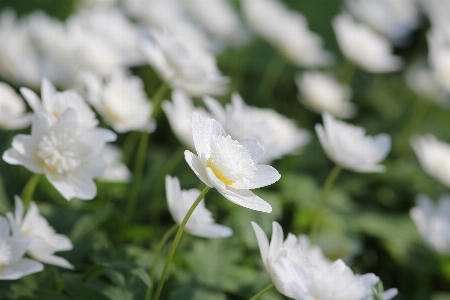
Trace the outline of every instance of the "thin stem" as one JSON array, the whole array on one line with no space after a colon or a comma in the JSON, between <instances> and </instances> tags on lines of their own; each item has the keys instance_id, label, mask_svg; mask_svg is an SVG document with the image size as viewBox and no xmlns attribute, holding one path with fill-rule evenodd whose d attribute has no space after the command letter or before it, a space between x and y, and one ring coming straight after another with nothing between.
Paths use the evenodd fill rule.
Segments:
<instances>
[{"instance_id":1,"label":"thin stem","mask_svg":"<svg viewBox=\"0 0 450 300\"><path fill-rule=\"evenodd\" d=\"M162 290L168 271L171 262L177 246L180 240L183 233L185 227L190 217L197 206L204 197L208 191L209 191L210 187L206 186L197 198L187 213L179 227L171 247L169 251L163 271L159 282L155 294L154 300L158 300Z\"/></svg>"},{"instance_id":2,"label":"thin stem","mask_svg":"<svg viewBox=\"0 0 450 300\"><path fill-rule=\"evenodd\" d=\"M22 200L24 205L24 209L28 209L27 208L33 196L34 192L41 177L41 174L33 174L33 175L28 181L23 189L22 193L21 194L21 198Z\"/></svg>"},{"instance_id":3,"label":"thin stem","mask_svg":"<svg viewBox=\"0 0 450 300\"><path fill-rule=\"evenodd\" d=\"M154 94L152 98L152 102L153 108L152 113L150 119L155 119L160 111L160 104L163 99L164 99L165 95L169 89L170 87L170 82L171 81L167 80L160 86Z\"/></svg>"},{"instance_id":4,"label":"thin stem","mask_svg":"<svg viewBox=\"0 0 450 300\"><path fill-rule=\"evenodd\" d=\"M255 300L257 299L275 286L274 283L272 283L269 285L261 291L255 295L251 298L249 299L251 300Z\"/></svg>"},{"instance_id":5,"label":"thin stem","mask_svg":"<svg viewBox=\"0 0 450 300\"><path fill-rule=\"evenodd\" d=\"M175 232L179 225L175 224L165 233L157 245L154 255L154 256L149 273L149 277L151 281L152 280L154 276L154 274L156 270L156 264L162 250L167 241ZM150 300L151 299L152 289L151 287L148 287L146 293L146 300Z\"/></svg>"},{"instance_id":6,"label":"thin stem","mask_svg":"<svg viewBox=\"0 0 450 300\"><path fill-rule=\"evenodd\" d=\"M310 235L309 233L311 244L313 244L317 234L318 228L320 222L320 218L326 198L334 182L342 169L342 167L338 165L336 165L332 171L331 171L326 180L321 193L320 196L318 204L316 208L315 214L312 225L310 231Z\"/></svg>"},{"instance_id":7,"label":"thin stem","mask_svg":"<svg viewBox=\"0 0 450 300\"><path fill-rule=\"evenodd\" d=\"M284 67L284 61L277 52L275 53L269 62L265 70L258 88L258 94L262 96L267 99L270 99L273 93L273 91L276 85Z\"/></svg>"}]
</instances>

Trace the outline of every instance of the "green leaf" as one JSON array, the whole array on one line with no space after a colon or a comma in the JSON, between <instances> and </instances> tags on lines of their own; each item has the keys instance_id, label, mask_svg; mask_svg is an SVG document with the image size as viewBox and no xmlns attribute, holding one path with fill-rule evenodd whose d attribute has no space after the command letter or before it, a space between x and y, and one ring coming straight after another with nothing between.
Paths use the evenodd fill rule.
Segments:
<instances>
[{"instance_id":1,"label":"green leaf","mask_svg":"<svg viewBox=\"0 0 450 300\"><path fill-rule=\"evenodd\" d=\"M106 204L103 208L98 210L94 213L81 217L75 225L70 235L70 238L74 244L75 243L80 240L88 236L104 223L111 214L113 210L112 204Z\"/></svg>"},{"instance_id":2,"label":"green leaf","mask_svg":"<svg viewBox=\"0 0 450 300\"><path fill-rule=\"evenodd\" d=\"M72 299L77 300L95 299L98 300L106 300L109 299L96 290L83 284L81 281L81 276L75 275L64 275L65 289L66 291Z\"/></svg>"},{"instance_id":3,"label":"green leaf","mask_svg":"<svg viewBox=\"0 0 450 300\"><path fill-rule=\"evenodd\" d=\"M132 270L131 269L131 273L135 275L142 280L147 287L151 288L152 286L151 278L150 278L148 273L145 269L141 268L136 268Z\"/></svg>"},{"instance_id":4,"label":"green leaf","mask_svg":"<svg viewBox=\"0 0 450 300\"><path fill-rule=\"evenodd\" d=\"M103 274L106 267L106 264L98 264L91 267L85 272L83 277L82 280L85 283L87 283L97 278Z\"/></svg>"}]
</instances>

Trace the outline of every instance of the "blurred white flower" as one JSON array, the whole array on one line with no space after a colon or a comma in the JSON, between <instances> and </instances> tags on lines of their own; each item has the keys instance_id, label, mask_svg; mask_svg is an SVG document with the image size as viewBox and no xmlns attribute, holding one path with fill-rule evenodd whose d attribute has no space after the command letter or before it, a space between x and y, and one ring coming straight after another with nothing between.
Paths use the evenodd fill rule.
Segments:
<instances>
[{"instance_id":1,"label":"blurred white flower","mask_svg":"<svg viewBox=\"0 0 450 300\"><path fill-rule=\"evenodd\" d=\"M428 67L425 63L417 62L412 64L406 69L405 76L405 80L409 88L419 95L426 98L428 100L434 100L441 103L445 100L445 93L441 85L438 83L434 73L429 66Z\"/></svg>"},{"instance_id":2,"label":"blurred white flower","mask_svg":"<svg viewBox=\"0 0 450 300\"><path fill-rule=\"evenodd\" d=\"M45 78L42 80L41 91L41 99L31 90L27 88L21 88L20 91L29 105L34 111L36 113L44 113L53 120L56 121L67 109L71 108L76 112L79 123L84 129L88 129L95 128L99 123L93 111L81 96L75 90L69 90L61 92L58 92L51 82Z\"/></svg>"},{"instance_id":3,"label":"blurred white flower","mask_svg":"<svg viewBox=\"0 0 450 300\"><path fill-rule=\"evenodd\" d=\"M166 32L153 32L154 42L148 42L144 44L143 50L149 62L159 74L164 81L169 81L173 88L180 88L184 90L189 94L193 96L202 96L208 94L226 94L229 78L222 75L216 64L215 57L211 54L184 39L171 35Z\"/></svg>"},{"instance_id":4,"label":"blurred white flower","mask_svg":"<svg viewBox=\"0 0 450 300\"><path fill-rule=\"evenodd\" d=\"M442 86L446 91L450 91L450 34L448 35L440 28L433 28L427 35L429 48L428 59L434 73L434 75L437 80Z\"/></svg>"},{"instance_id":5,"label":"blurred white flower","mask_svg":"<svg viewBox=\"0 0 450 300\"><path fill-rule=\"evenodd\" d=\"M175 222L179 225L181 224L186 214L201 192L197 189L181 190L180 183L178 178L167 175L165 179L166 194L169 210ZM228 227L221 225L215 223L211 213L205 206L203 198L192 214L187 223L185 229L186 231L195 236L207 238L224 238L233 234L232 230Z\"/></svg>"},{"instance_id":6,"label":"blurred white flower","mask_svg":"<svg viewBox=\"0 0 450 300\"><path fill-rule=\"evenodd\" d=\"M424 195L419 195L416 199L416 206L411 209L410 214L419 232L428 245L438 252L444 255L450 255L450 195L444 195L440 197L437 204L434 204L430 198Z\"/></svg>"},{"instance_id":7,"label":"blurred white flower","mask_svg":"<svg viewBox=\"0 0 450 300\"><path fill-rule=\"evenodd\" d=\"M155 122L150 120L150 116L152 111L152 105L148 100L145 93L142 80L136 76L128 76L123 72L114 72L105 83L98 77L93 74L86 74L85 78L85 82L87 90L87 99L94 107L109 125L117 132L121 133L131 131L153 131L155 127Z\"/></svg>"},{"instance_id":8,"label":"blurred white flower","mask_svg":"<svg viewBox=\"0 0 450 300\"><path fill-rule=\"evenodd\" d=\"M192 113L195 112L205 119L210 117L208 113L204 109L199 107L195 107L192 100L186 93L179 89L172 90L172 102L166 100L161 103L162 108L164 111L168 120L172 130L178 139L186 146L193 151L195 148L194 142L192 136L191 119L192 121Z\"/></svg>"},{"instance_id":9,"label":"blurred white flower","mask_svg":"<svg viewBox=\"0 0 450 300\"><path fill-rule=\"evenodd\" d=\"M101 156L105 162L107 166L103 174L99 179L103 181L116 182L129 182L131 178L131 174L129 170L125 164L121 162L122 156L121 149L118 147L110 144L106 144L102 152Z\"/></svg>"},{"instance_id":10,"label":"blurred white flower","mask_svg":"<svg viewBox=\"0 0 450 300\"><path fill-rule=\"evenodd\" d=\"M11 236L10 227L6 218L0 216L0 280L15 280L27 275L42 271L44 266L40 263L31 259L23 258L31 239L23 236Z\"/></svg>"},{"instance_id":11,"label":"blurred white flower","mask_svg":"<svg viewBox=\"0 0 450 300\"><path fill-rule=\"evenodd\" d=\"M86 130L81 128L76 111L72 108L67 108L55 122L50 115L38 112L33 116L31 135L18 135L14 137L11 148L5 151L3 155L3 160L13 165L22 165L34 173L40 174L44 173L47 178L60 193L68 200L75 197L80 199L87 200L93 199L96 194L96 186L93 179L102 175L107 166L100 156L106 142L114 141L117 137L114 133L108 130L97 128Z\"/></svg>"},{"instance_id":12,"label":"blurred white flower","mask_svg":"<svg viewBox=\"0 0 450 300\"><path fill-rule=\"evenodd\" d=\"M328 74L315 71L310 71L298 75L296 78L296 83L300 93L299 96L299 101L310 109L318 113L328 112L339 118L351 118L356 114L357 108L350 100L352 93L350 86L339 84L335 78Z\"/></svg>"},{"instance_id":13,"label":"blurred white flower","mask_svg":"<svg viewBox=\"0 0 450 300\"><path fill-rule=\"evenodd\" d=\"M67 236L56 233L54 229L49 225L47 220L42 216L40 214L37 206L33 201L30 204L27 212L24 217L24 208L21 198L15 195L15 214L8 213L7 216L11 224L11 228L14 236L22 236L31 238L31 241L27 248L27 253L33 258L45 263L65 268L71 269L75 268L66 259L54 255L55 252L73 250L73 245Z\"/></svg>"},{"instance_id":14,"label":"blurred white flower","mask_svg":"<svg viewBox=\"0 0 450 300\"><path fill-rule=\"evenodd\" d=\"M421 165L425 172L439 180L442 183L448 187L450 187L450 145L437 139L432 134L428 134L423 136L416 136L412 138L411 143L413 149Z\"/></svg>"},{"instance_id":15,"label":"blurred white flower","mask_svg":"<svg viewBox=\"0 0 450 300\"><path fill-rule=\"evenodd\" d=\"M294 152L307 144L310 139L310 134L305 130L297 128L296 123L273 110L247 106L241 97L238 93L233 93L231 104L227 104L224 109L218 101L210 97L205 97L204 101L213 116L225 129L228 134L234 139L238 141L249 138L253 138L259 141L264 148L265 154L261 161L267 163L273 160Z\"/></svg>"},{"instance_id":16,"label":"blurred white flower","mask_svg":"<svg viewBox=\"0 0 450 300\"><path fill-rule=\"evenodd\" d=\"M256 139L246 139L239 142L228 136L217 121L213 119L202 120L198 113L193 113L192 118L192 133L197 154L196 155L186 149L185 154L185 160L200 180L204 182L207 186L216 188L224 197L234 203L250 209L265 212L271 212L272 208L268 203L250 191L252 189L263 187L274 183L279 180L280 174L272 166L257 164L264 156L264 149Z\"/></svg>"},{"instance_id":17,"label":"blurred white flower","mask_svg":"<svg viewBox=\"0 0 450 300\"><path fill-rule=\"evenodd\" d=\"M356 22L347 14L340 14L333 21L333 28L335 32L338 43L343 54L350 60L362 68L369 72L377 73L390 72L400 69L403 64L401 58L398 57L391 54L391 49L392 47L388 40L377 34L369 28L362 24Z\"/></svg>"},{"instance_id":18,"label":"blurred white flower","mask_svg":"<svg viewBox=\"0 0 450 300\"><path fill-rule=\"evenodd\" d=\"M26 107L24 102L22 98L16 93L12 87L5 83L0 82L0 128L7 129L21 129L29 126L31 122L32 114L26 112Z\"/></svg>"},{"instance_id":19,"label":"blurred white flower","mask_svg":"<svg viewBox=\"0 0 450 300\"><path fill-rule=\"evenodd\" d=\"M322 115L324 125L316 124L315 128L322 146L329 158L342 167L357 172L385 172L385 166L377 164L387 156L391 148L391 140L389 134L379 134L373 137L365 135L365 129L335 119L327 112Z\"/></svg>"},{"instance_id":20,"label":"blurred white flower","mask_svg":"<svg viewBox=\"0 0 450 300\"><path fill-rule=\"evenodd\" d=\"M264 0L260 1L248 0L241 0L241 4L247 20L252 29L264 38L276 48L289 60L293 63L299 66L309 66L307 67L327 65L331 63L332 59L331 55L322 48L323 41L319 36L308 29L307 21L300 13L292 11L287 8L280 2L276 0Z\"/></svg>"}]
</instances>

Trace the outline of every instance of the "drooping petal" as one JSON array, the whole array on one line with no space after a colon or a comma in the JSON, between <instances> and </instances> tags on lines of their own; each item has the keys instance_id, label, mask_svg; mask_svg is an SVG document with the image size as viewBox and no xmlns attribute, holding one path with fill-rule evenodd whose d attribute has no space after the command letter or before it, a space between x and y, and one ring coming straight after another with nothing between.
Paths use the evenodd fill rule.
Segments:
<instances>
[{"instance_id":1,"label":"drooping petal","mask_svg":"<svg viewBox=\"0 0 450 300\"><path fill-rule=\"evenodd\" d=\"M188 230L186 227L186 231L187 231L194 235L199 237L210 238L225 238L231 236L233 232L231 228L219 224L211 223L209 224L201 224L201 226L197 226L194 228Z\"/></svg>"},{"instance_id":2,"label":"drooping petal","mask_svg":"<svg viewBox=\"0 0 450 300\"><path fill-rule=\"evenodd\" d=\"M274 183L279 180L281 176L276 169L268 165L256 165L257 170L256 170L253 178L248 182L237 182L231 186L237 189L253 189L262 187L270 185Z\"/></svg>"},{"instance_id":3,"label":"drooping petal","mask_svg":"<svg viewBox=\"0 0 450 300\"><path fill-rule=\"evenodd\" d=\"M73 174L59 174L58 172L45 169L45 173L47 178L52 184L63 196L67 200L75 198L86 200L90 200L94 198L96 194L96 186L93 180L89 178L81 178L73 176Z\"/></svg>"},{"instance_id":4,"label":"drooping petal","mask_svg":"<svg viewBox=\"0 0 450 300\"><path fill-rule=\"evenodd\" d=\"M41 262L57 266L69 269L74 269L74 266L69 262L65 259L61 257L53 255L48 254L46 255L40 254L36 254L32 256Z\"/></svg>"},{"instance_id":5,"label":"drooping petal","mask_svg":"<svg viewBox=\"0 0 450 300\"><path fill-rule=\"evenodd\" d=\"M191 168L200 180L210 187L213 187L212 183L210 182L206 173L205 167L202 164L198 156L187 150L184 153L186 161Z\"/></svg>"},{"instance_id":6,"label":"drooping petal","mask_svg":"<svg viewBox=\"0 0 450 300\"><path fill-rule=\"evenodd\" d=\"M39 272L43 270L43 265L37 261L25 258L20 259L22 260L17 261L17 262L7 266L7 269L20 274L18 278L31 274Z\"/></svg>"},{"instance_id":7,"label":"drooping petal","mask_svg":"<svg viewBox=\"0 0 450 300\"><path fill-rule=\"evenodd\" d=\"M272 211L272 207L265 201L256 195L252 192L248 190L239 190L231 188L226 188L228 189L218 191L226 198L234 203L247 208L258 211L269 213Z\"/></svg>"}]
</instances>

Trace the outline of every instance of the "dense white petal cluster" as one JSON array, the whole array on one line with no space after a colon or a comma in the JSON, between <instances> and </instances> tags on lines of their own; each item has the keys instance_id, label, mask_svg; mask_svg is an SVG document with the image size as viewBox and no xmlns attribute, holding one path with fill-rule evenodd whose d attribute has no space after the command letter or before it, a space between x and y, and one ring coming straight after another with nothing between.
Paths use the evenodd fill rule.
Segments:
<instances>
[{"instance_id":1,"label":"dense white petal cluster","mask_svg":"<svg viewBox=\"0 0 450 300\"><path fill-rule=\"evenodd\" d=\"M121 149L118 147L111 144L106 144L101 155L107 166L103 174L99 179L103 181L116 182L129 182L131 178L131 173L125 164L121 161L122 157Z\"/></svg>"},{"instance_id":2,"label":"dense white petal cluster","mask_svg":"<svg viewBox=\"0 0 450 300\"><path fill-rule=\"evenodd\" d=\"M26 112L26 107L24 102L22 98L16 93L12 87L5 83L0 82L0 128L7 129L21 129L29 126L31 122L32 115Z\"/></svg>"},{"instance_id":3,"label":"dense white petal cluster","mask_svg":"<svg viewBox=\"0 0 450 300\"><path fill-rule=\"evenodd\" d=\"M416 199L416 206L411 209L410 213L411 217L416 225L419 232L428 245L438 252L444 255L450 255L450 195L445 195L441 196L436 204L428 197L424 195L419 195Z\"/></svg>"},{"instance_id":4,"label":"dense white petal cluster","mask_svg":"<svg viewBox=\"0 0 450 300\"><path fill-rule=\"evenodd\" d=\"M437 139L432 134L428 134L423 136L415 136L411 141L412 147L423 169L430 175L437 179L446 186L450 187L450 145Z\"/></svg>"},{"instance_id":5,"label":"dense white petal cluster","mask_svg":"<svg viewBox=\"0 0 450 300\"><path fill-rule=\"evenodd\" d=\"M169 210L175 222L179 225L181 224L188 211L201 192L196 189L182 190L178 178L167 175L165 181L166 194ZM187 223L185 229L186 231L195 236L207 238L224 238L233 234L232 230L228 227L221 225L215 223L211 213L205 206L203 198L192 214Z\"/></svg>"},{"instance_id":6,"label":"dense white petal cluster","mask_svg":"<svg viewBox=\"0 0 450 300\"><path fill-rule=\"evenodd\" d=\"M247 106L241 97L238 93L233 93L232 98L232 102L223 108L218 101L210 97L205 97L204 101L212 115L225 129L226 132L234 139L240 141L248 138L252 138L258 140L264 148L265 154L261 161L267 163L288 154L293 153L308 143L310 139L310 134L305 130L297 128L296 123L271 109L264 109L256 107Z\"/></svg>"},{"instance_id":7,"label":"dense white petal cluster","mask_svg":"<svg viewBox=\"0 0 450 300\"><path fill-rule=\"evenodd\" d=\"M249 190L272 184L280 179L280 174L271 166L259 164L264 155L264 149L256 139L246 139L239 142L228 136L217 121L213 119L209 119L203 120L197 113L193 113L192 118L192 133L197 154L196 155L186 149L185 154L185 160L200 180L204 182L207 186L216 188L223 196L232 202L247 208L264 212L271 212L272 208L269 204L253 193Z\"/></svg>"},{"instance_id":8,"label":"dense white petal cluster","mask_svg":"<svg viewBox=\"0 0 450 300\"><path fill-rule=\"evenodd\" d=\"M396 71L402 67L402 59L391 54L391 49L392 47L388 40L377 34L365 25L356 22L347 14L341 14L335 18L332 24L337 38L338 43L343 54L350 60L368 72L379 73Z\"/></svg>"},{"instance_id":9,"label":"dense white petal cluster","mask_svg":"<svg viewBox=\"0 0 450 300\"><path fill-rule=\"evenodd\" d=\"M385 134L379 134L373 137L365 135L365 128L355 126L335 119L327 112L322 115L324 125L316 124L315 128L322 146L329 158L342 167L357 172L384 172L386 167L377 164L387 156L391 148L391 140L389 135Z\"/></svg>"},{"instance_id":10,"label":"dense white petal cluster","mask_svg":"<svg viewBox=\"0 0 450 300\"><path fill-rule=\"evenodd\" d=\"M328 112L339 118L351 118L356 114L357 108L350 100L352 93L351 88L345 85L339 84L335 78L327 74L315 71L309 71L297 76L296 83L300 93L299 97L299 101L312 110L318 113Z\"/></svg>"}]
</instances>

